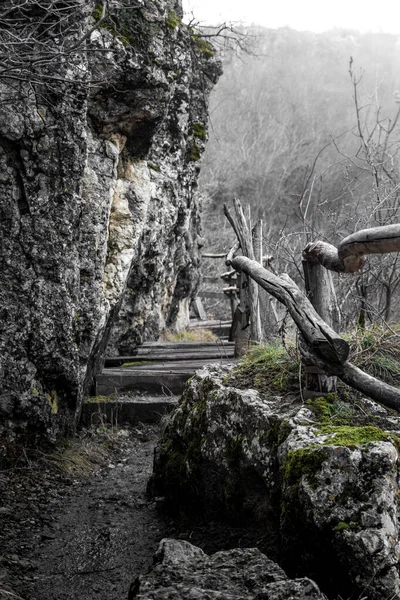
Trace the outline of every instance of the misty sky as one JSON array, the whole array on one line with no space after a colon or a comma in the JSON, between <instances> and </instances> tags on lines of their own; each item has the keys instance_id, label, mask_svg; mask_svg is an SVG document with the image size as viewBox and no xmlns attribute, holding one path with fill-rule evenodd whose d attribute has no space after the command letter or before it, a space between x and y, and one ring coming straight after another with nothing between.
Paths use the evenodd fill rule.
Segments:
<instances>
[{"instance_id":1,"label":"misty sky","mask_svg":"<svg viewBox=\"0 0 400 600\"><path fill-rule=\"evenodd\" d=\"M364 31L384 32L400 34L400 0L380 0L376 2L369 0L337 0L324 2L317 0L183 0L184 11L193 11L195 18L205 24L213 24L226 21L240 21L257 24L273 28L282 27L287 25L294 29L319 32L336 27L342 27Z\"/></svg>"}]
</instances>

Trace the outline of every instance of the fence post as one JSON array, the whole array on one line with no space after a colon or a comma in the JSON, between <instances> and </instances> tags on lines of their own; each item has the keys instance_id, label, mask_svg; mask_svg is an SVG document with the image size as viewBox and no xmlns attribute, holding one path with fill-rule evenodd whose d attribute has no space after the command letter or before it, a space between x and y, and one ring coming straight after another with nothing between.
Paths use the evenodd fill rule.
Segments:
<instances>
[{"instance_id":1,"label":"fence post","mask_svg":"<svg viewBox=\"0 0 400 600\"><path fill-rule=\"evenodd\" d=\"M340 330L340 316L331 273L319 264L309 259L305 253L303 253L303 269L305 277L305 287L307 296L313 306L321 318L337 332ZM337 376L329 376L321 369L312 364L310 361L304 360L305 372L306 374L304 395L309 395L322 394L336 391Z\"/></svg>"},{"instance_id":2,"label":"fence post","mask_svg":"<svg viewBox=\"0 0 400 600\"><path fill-rule=\"evenodd\" d=\"M258 316L259 311L258 306L258 286L252 279L244 275L242 281L240 288L244 293L243 302L239 308L241 313L241 320L244 325L241 330L243 338L246 334L247 344L258 344L262 336L260 322ZM254 252L252 234L251 230L247 222L239 199L234 199L235 218L232 217L226 205L224 205L224 212L232 226L237 236L243 255L254 261ZM247 328L250 331L248 336Z\"/></svg>"}]
</instances>

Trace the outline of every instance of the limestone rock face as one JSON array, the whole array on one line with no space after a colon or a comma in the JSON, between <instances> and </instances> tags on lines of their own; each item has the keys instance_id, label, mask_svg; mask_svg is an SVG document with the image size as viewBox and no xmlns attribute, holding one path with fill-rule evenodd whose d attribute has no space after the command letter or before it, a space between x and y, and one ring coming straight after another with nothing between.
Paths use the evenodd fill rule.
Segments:
<instances>
[{"instance_id":1,"label":"limestone rock face","mask_svg":"<svg viewBox=\"0 0 400 600\"><path fill-rule=\"evenodd\" d=\"M316 600L322 600L326 598L319 590L317 585L308 578L290 580L279 566L269 559L256 548L240 549L219 552L211 556L206 555L202 550L185 541L165 539L161 542L154 559L154 566L148 574L141 576L132 584L128 600L195 600L205 598L212 600L222 599L227 600Z\"/></svg>"},{"instance_id":2,"label":"limestone rock face","mask_svg":"<svg viewBox=\"0 0 400 600\"><path fill-rule=\"evenodd\" d=\"M256 391L226 387L223 382L230 372L204 368L190 383L178 407L171 416L156 452L151 488L159 495L164 495L176 506L195 507L211 516L216 512L236 521L258 524L258 539L274 540L273 555L291 576L309 576L316 580L323 590L332 597L366 596L371 600L382 600L400 595L399 561L400 557L399 526L399 444L400 420L372 401L365 401L364 407L338 406L345 417L353 409L352 424L331 425L331 419L318 419L318 413L324 406L323 399L304 406L297 398L263 397ZM365 421L367 410L371 417Z\"/></svg>"},{"instance_id":3,"label":"limestone rock face","mask_svg":"<svg viewBox=\"0 0 400 600\"><path fill-rule=\"evenodd\" d=\"M179 0L148 0L129 6L119 2L114 14L95 28L100 17L98 3L76 0L70 27L65 19L63 47L73 49L58 61L59 38L49 25L49 38L40 38L48 47L53 61L38 62L35 72L23 71L19 81L0 78L0 403L0 417L7 428L12 422L46 431L72 429L79 414L84 390L89 390L94 372L100 367L113 325L112 350L124 352L143 339L155 339L166 324L173 326L179 310L198 284L200 216L196 188L200 157L206 139L207 97L219 74L219 65L181 22L181 6ZM28 28L41 15L24 13ZM46 35L35 28L35 35Z\"/></svg>"}]
</instances>

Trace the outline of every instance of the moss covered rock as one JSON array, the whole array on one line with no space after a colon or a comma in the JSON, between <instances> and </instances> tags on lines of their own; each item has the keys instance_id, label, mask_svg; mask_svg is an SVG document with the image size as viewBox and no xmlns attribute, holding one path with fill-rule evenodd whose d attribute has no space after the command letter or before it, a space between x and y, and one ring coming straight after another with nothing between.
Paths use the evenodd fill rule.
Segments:
<instances>
[{"instance_id":1,"label":"moss covered rock","mask_svg":"<svg viewBox=\"0 0 400 600\"><path fill-rule=\"evenodd\" d=\"M156 455L153 479L154 492L166 496L174 507L199 510L209 517L222 516L238 523L258 524L259 539L269 542L262 547L278 559L291 576L312 576L326 591L346 597L368 590L368 598L382 600L400 592L398 569L400 550L398 535L398 455L400 420L369 401L352 405L333 397L315 399L304 405L298 397L262 395L255 390L229 387L226 382L233 381L230 370L206 367L192 379L178 407L168 422ZM371 416L366 416L365 406Z\"/></svg>"}]
</instances>

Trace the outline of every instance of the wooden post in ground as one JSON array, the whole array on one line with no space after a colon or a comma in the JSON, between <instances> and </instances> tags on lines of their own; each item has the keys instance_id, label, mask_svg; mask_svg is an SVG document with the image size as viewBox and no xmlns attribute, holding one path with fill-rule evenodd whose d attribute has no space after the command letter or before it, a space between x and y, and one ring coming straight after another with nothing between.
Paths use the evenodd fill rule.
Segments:
<instances>
[{"instance_id":1,"label":"wooden post in ground","mask_svg":"<svg viewBox=\"0 0 400 600\"><path fill-rule=\"evenodd\" d=\"M239 304L236 308L233 319L229 340L235 342L235 356L238 357L243 356L248 350L250 346L250 312L248 298L248 287L247 283L250 279L243 273L238 273L237 280L237 286L239 290Z\"/></svg>"},{"instance_id":2,"label":"wooden post in ground","mask_svg":"<svg viewBox=\"0 0 400 600\"><path fill-rule=\"evenodd\" d=\"M262 335L259 316L258 302L258 286L252 279L243 274L240 287L240 305L237 310L237 318L234 320L241 323L241 328L235 330L238 337L238 352L243 353L245 345L256 344L260 342ZM254 261L254 252L252 234L251 230L246 220L240 201L234 198L234 202L235 217L230 214L228 207L224 204L224 212L235 232L243 255Z\"/></svg>"},{"instance_id":3,"label":"wooden post in ground","mask_svg":"<svg viewBox=\"0 0 400 600\"><path fill-rule=\"evenodd\" d=\"M340 330L340 316L331 273L315 261L310 258L306 250L303 253L303 267L305 278L305 282L306 294L312 305L322 319L337 332ZM307 359L303 359L306 374L304 396L313 396L332 392L336 392L337 377L328 375L320 368Z\"/></svg>"},{"instance_id":4,"label":"wooden post in ground","mask_svg":"<svg viewBox=\"0 0 400 600\"><path fill-rule=\"evenodd\" d=\"M262 238L263 234L263 223L261 219L258 219L254 226L252 233L253 247L255 260L262 265L263 263L263 242ZM258 303L256 319L257 317L257 329L260 333L260 339L257 341L261 341L265 338L261 314L264 316L267 310L267 299L265 291L261 288L258 288Z\"/></svg>"}]
</instances>

